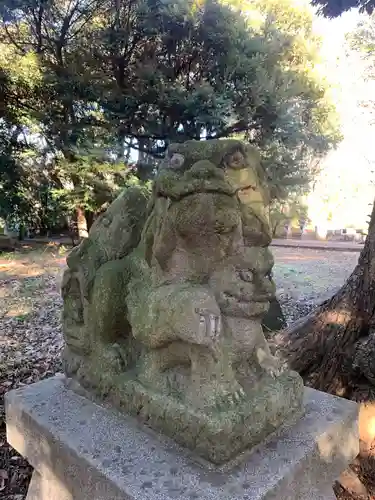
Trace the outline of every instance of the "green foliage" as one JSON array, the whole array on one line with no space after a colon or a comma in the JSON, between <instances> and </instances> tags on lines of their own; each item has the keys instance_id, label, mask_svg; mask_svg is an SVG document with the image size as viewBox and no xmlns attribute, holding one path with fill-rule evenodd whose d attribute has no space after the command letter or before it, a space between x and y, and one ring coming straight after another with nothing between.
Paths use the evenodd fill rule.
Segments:
<instances>
[{"instance_id":1,"label":"green foliage","mask_svg":"<svg viewBox=\"0 0 375 500\"><path fill-rule=\"evenodd\" d=\"M30 214L31 208L29 201L23 195L27 187L26 179L20 161L22 155L23 147L22 143L18 141L20 130L18 126L7 121L4 115L0 122L0 218L7 221L11 212L16 220Z\"/></svg>"},{"instance_id":2,"label":"green foliage","mask_svg":"<svg viewBox=\"0 0 375 500\"><path fill-rule=\"evenodd\" d=\"M373 11L375 6L375 0L312 0L312 4L318 6L321 13L328 17L336 17L340 16L343 12L347 11L353 8L359 8L361 12L366 12L370 15Z\"/></svg>"},{"instance_id":3,"label":"green foliage","mask_svg":"<svg viewBox=\"0 0 375 500\"><path fill-rule=\"evenodd\" d=\"M368 74L364 75L368 78L374 78L374 69L375 59L374 55L375 47L375 13L374 15L361 18L354 31L347 34L347 39L350 49L354 50L364 59L369 63L365 70Z\"/></svg>"},{"instance_id":4,"label":"green foliage","mask_svg":"<svg viewBox=\"0 0 375 500\"><path fill-rule=\"evenodd\" d=\"M312 29L313 15L311 9L301 7L288 0L269 0L265 2L258 0L248 0L239 4L251 23L266 40L273 40L267 53L269 59L261 81L267 93L267 106L274 110L273 121L260 138L255 137L255 141L259 147L272 184L277 188L275 194L280 198L285 198L300 186L305 185L313 178L320 161L330 148L334 147L341 139L337 112L328 97L329 83L323 74L319 73L318 68L321 61L320 50L320 39L314 34Z\"/></svg>"},{"instance_id":5,"label":"green foliage","mask_svg":"<svg viewBox=\"0 0 375 500\"><path fill-rule=\"evenodd\" d=\"M153 0L113 2L109 0L77 1L67 3L61 0L11 0L1 3L5 22L0 32L0 67L8 79L6 112L20 123L27 135L34 134L39 138L38 150L41 157L47 153L48 161L35 159L45 174L49 193L49 214L54 215L53 203L70 212L76 207L94 213L100 211L130 179L128 166L136 159L135 150L139 155L136 173L142 180L150 179L169 142L191 139L241 136L261 149L265 166L280 198L308 181L314 172L313 165L340 139L335 111L327 98L328 84L315 68L319 60L319 41L312 33L312 11L296 7L291 1ZM24 185L35 185L26 180Z\"/></svg>"},{"instance_id":6,"label":"green foliage","mask_svg":"<svg viewBox=\"0 0 375 500\"><path fill-rule=\"evenodd\" d=\"M308 218L308 207L297 193L290 194L287 201L273 200L269 208L269 215L273 237L277 236L281 229L287 225L292 224L298 226L303 222L306 222Z\"/></svg>"},{"instance_id":7,"label":"green foliage","mask_svg":"<svg viewBox=\"0 0 375 500\"><path fill-rule=\"evenodd\" d=\"M100 151L96 154L92 153L85 155L77 155L74 161L69 162L63 157L60 158L57 165L57 172L62 184L62 188L57 188L53 190L53 196L56 201L68 211L73 211L75 207L80 206L86 211L96 213L103 211L118 195L125 187L140 183L138 177L133 173L131 169L127 168L121 163L104 159L100 159ZM74 182L70 181L74 178Z\"/></svg>"}]
</instances>

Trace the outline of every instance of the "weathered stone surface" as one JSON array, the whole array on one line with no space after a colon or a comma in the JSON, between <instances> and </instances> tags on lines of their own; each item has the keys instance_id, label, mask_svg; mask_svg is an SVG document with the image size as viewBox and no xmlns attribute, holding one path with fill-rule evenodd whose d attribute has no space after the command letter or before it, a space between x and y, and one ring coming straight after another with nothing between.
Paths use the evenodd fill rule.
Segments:
<instances>
[{"instance_id":1,"label":"weathered stone surface","mask_svg":"<svg viewBox=\"0 0 375 500\"><path fill-rule=\"evenodd\" d=\"M168 398L162 393L153 391L137 381L132 379L124 380L117 395L115 388L111 391L110 400L127 412L137 417L154 429L162 432L201 456L216 464L220 464L229 461L247 448L257 445L280 426L280 422L296 420L301 414L300 401L301 382L299 376L293 372L286 372L276 379L269 377L263 379L261 384L247 390L247 398L233 406L231 410L200 411L193 407L182 406L175 398ZM90 393L84 393L90 398Z\"/></svg>"},{"instance_id":2,"label":"weathered stone surface","mask_svg":"<svg viewBox=\"0 0 375 500\"><path fill-rule=\"evenodd\" d=\"M123 193L95 223L88 238L68 258L68 268L63 279L65 353L64 360L66 374L101 399L112 403L216 464L224 463L242 451L257 444L285 421L301 413L303 385L299 375L289 372L271 352L262 330L262 320L276 291L270 275L274 260L268 248L271 240L271 232L265 207L268 199L267 185L256 150L247 144L234 140L213 140L171 145L154 183L153 192L147 211L145 194L137 187Z\"/></svg>"},{"instance_id":3,"label":"weathered stone surface","mask_svg":"<svg viewBox=\"0 0 375 500\"><path fill-rule=\"evenodd\" d=\"M72 500L72 496L70 490L70 488L61 481L57 480L54 474L43 468L43 477L38 471L34 470L28 490L26 500Z\"/></svg>"},{"instance_id":4,"label":"weathered stone surface","mask_svg":"<svg viewBox=\"0 0 375 500\"><path fill-rule=\"evenodd\" d=\"M7 430L9 443L29 460L37 472L33 482L40 492L39 500L156 500L229 500L335 500L331 485L358 453L358 409L355 403L305 388L304 415L295 425L284 428L245 458L239 465L231 470L214 467L203 467L192 459L192 455L167 438L157 436L145 426L140 427L132 418L97 405L66 388L63 377L56 377L9 393L6 397Z\"/></svg>"},{"instance_id":5,"label":"weathered stone surface","mask_svg":"<svg viewBox=\"0 0 375 500\"><path fill-rule=\"evenodd\" d=\"M270 301L270 307L263 320L262 325L265 336L268 339L273 337L276 332L286 327L287 325L281 306L279 301L276 297Z\"/></svg>"}]
</instances>

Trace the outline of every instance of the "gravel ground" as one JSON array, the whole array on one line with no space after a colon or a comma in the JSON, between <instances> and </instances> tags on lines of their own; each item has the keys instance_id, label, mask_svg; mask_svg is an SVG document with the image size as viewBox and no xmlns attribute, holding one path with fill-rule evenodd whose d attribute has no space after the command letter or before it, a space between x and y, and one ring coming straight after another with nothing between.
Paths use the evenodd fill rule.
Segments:
<instances>
[{"instance_id":1,"label":"gravel ground","mask_svg":"<svg viewBox=\"0 0 375 500\"><path fill-rule=\"evenodd\" d=\"M359 254L354 252L345 252L296 248L290 248L272 247L275 260L274 277L277 287L277 294L285 316L288 323L308 314L320 303L329 298L343 285L353 270L358 260Z\"/></svg>"},{"instance_id":2,"label":"gravel ground","mask_svg":"<svg viewBox=\"0 0 375 500\"><path fill-rule=\"evenodd\" d=\"M0 255L0 499L5 500L24 500L32 469L6 442L3 399L4 393L11 389L48 377L60 370L61 366L59 357L62 345L62 335L60 323L61 305L59 285L65 260L64 251L60 252L53 247L42 250L37 250L9 255ZM276 262L274 275L278 288L278 294L285 315L288 322L305 315L321 301L333 294L344 282L354 268L358 257L356 253L275 247L273 250Z\"/></svg>"}]
</instances>

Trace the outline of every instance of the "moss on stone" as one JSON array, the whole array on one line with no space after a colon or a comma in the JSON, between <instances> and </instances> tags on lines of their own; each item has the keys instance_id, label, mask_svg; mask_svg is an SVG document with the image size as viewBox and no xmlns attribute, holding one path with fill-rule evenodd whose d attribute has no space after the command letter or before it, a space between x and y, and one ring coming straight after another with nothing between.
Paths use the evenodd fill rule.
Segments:
<instances>
[{"instance_id":1,"label":"moss on stone","mask_svg":"<svg viewBox=\"0 0 375 500\"><path fill-rule=\"evenodd\" d=\"M261 323L267 300L274 292L268 276L274 262L267 248L272 237L265 209L266 187L258 152L249 145L236 140L213 140L171 145L155 181L150 199L141 187L126 189L94 224L87 239L68 258L69 269L64 276L64 334L67 341L64 357L67 372L102 398L131 413L215 463L225 462L247 447L255 445L301 407L302 383L298 375L284 371L277 359L272 356L262 331Z\"/></svg>"}]
</instances>

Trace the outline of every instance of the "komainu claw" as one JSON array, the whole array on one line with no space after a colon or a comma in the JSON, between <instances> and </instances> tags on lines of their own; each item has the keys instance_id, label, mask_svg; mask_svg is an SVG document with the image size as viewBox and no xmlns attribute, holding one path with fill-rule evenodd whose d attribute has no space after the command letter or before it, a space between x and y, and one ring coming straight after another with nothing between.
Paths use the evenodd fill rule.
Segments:
<instances>
[{"instance_id":1,"label":"komainu claw","mask_svg":"<svg viewBox=\"0 0 375 500\"><path fill-rule=\"evenodd\" d=\"M220 338L222 330L222 324L221 317L214 314L209 313L200 308L196 308L196 312L199 316L199 330L201 338L209 338L213 341L217 341Z\"/></svg>"}]
</instances>

